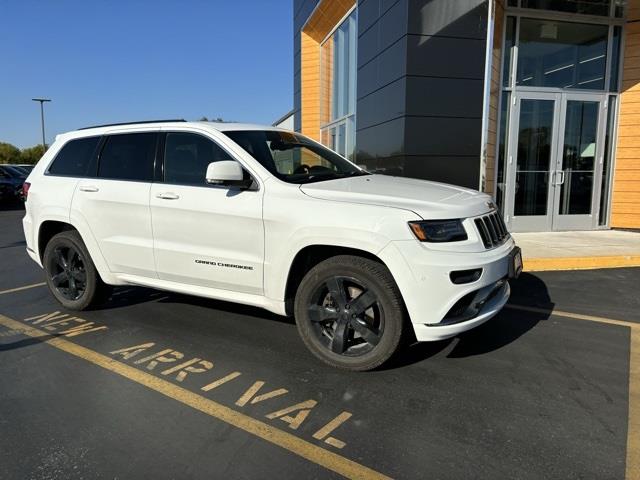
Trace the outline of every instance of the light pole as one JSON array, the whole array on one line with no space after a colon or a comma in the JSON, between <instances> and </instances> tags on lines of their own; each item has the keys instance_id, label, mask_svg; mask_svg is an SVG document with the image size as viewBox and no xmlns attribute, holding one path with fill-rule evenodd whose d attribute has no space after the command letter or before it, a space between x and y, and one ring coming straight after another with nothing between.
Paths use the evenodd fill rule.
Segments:
<instances>
[{"instance_id":1,"label":"light pole","mask_svg":"<svg viewBox=\"0 0 640 480\"><path fill-rule=\"evenodd\" d=\"M33 98L32 101L35 101L40 102L41 118L42 139L43 153L46 152L45 131L44 114L44 110L43 106L44 102L51 102L51 99L41 98Z\"/></svg>"}]
</instances>

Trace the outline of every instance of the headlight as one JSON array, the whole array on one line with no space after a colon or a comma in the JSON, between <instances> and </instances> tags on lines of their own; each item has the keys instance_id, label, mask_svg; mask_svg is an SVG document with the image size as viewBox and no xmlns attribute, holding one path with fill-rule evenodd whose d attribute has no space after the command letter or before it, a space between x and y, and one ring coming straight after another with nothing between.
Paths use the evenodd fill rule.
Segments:
<instances>
[{"instance_id":1,"label":"headlight","mask_svg":"<svg viewBox=\"0 0 640 480\"><path fill-rule=\"evenodd\" d=\"M460 219L452 220L417 221L408 223L415 236L422 242L451 242L468 240L467 234Z\"/></svg>"}]
</instances>

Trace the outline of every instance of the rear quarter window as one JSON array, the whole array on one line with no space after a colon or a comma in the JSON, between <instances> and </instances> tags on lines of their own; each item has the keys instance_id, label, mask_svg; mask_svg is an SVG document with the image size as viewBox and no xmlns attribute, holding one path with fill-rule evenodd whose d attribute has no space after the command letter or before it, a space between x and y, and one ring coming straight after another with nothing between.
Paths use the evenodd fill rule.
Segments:
<instances>
[{"instance_id":1,"label":"rear quarter window","mask_svg":"<svg viewBox=\"0 0 640 480\"><path fill-rule=\"evenodd\" d=\"M48 170L48 173L53 175L76 176L80 177L88 175L88 171L96 149L101 137L89 137L72 140L66 143L61 149L56 156Z\"/></svg>"}]
</instances>

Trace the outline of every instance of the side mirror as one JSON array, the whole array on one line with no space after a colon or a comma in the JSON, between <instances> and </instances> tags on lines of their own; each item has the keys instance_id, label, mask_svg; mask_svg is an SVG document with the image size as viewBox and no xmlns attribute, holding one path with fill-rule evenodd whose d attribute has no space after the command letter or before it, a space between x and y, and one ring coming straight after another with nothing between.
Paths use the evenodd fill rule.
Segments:
<instances>
[{"instance_id":1,"label":"side mirror","mask_svg":"<svg viewBox=\"0 0 640 480\"><path fill-rule=\"evenodd\" d=\"M223 161L213 162L207 166L206 177L206 182L210 184L217 185L237 186L244 188L249 188L252 183L252 179L245 179L243 168L238 162L231 160L227 160Z\"/></svg>"}]
</instances>

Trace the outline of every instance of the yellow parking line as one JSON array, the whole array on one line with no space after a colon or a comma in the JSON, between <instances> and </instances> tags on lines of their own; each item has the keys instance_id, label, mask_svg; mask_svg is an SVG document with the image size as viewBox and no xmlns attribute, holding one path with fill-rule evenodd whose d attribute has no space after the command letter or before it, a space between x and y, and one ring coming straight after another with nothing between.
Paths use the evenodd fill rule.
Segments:
<instances>
[{"instance_id":1,"label":"yellow parking line","mask_svg":"<svg viewBox=\"0 0 640 480\"><path fill-rule=\"evenodd\" d=\"M640 327L640 323L636 323L628 321L612 319L608 318L562 311L553 309L533 307L515 304L508 304L504 306L510 309L519 310L537 313L548 314L575 319L592 321L602 323L624 326L631 328Z\"/></svg>"},{"instance_id":2,"label":"yellow parking line","mask_svg":"<svg viewBox=\"0 0 640 480\"><path fill-rule=\"evenodd\" d=\"M580 320L583 320L620 326L630 327L629 368L627 449L626 456L626 480L640 479L640 323L626 321L608 318L549 309L511 304L505 306L510 309L547 314Z\"/></svg>"},{"instance_id":3,"label":"yellow parking line","mask_svg":"<svg viewBox=\"0 0 640 480\"><path fill-rule=\"evenodd\" d=\"M264 422L257 420L223 405L194 393L186 389L125 364L59 337L50 338L48 333L4 316L0 314L0 325L35 338L43 338L43 342L63 351L115 373L195 409L262 439L281 447L290 452L348 478L359 479L388 479L389 477L367 467L272 426Z\"/></svg>"},{"instance_id":4,"label":"yellow parking line","mask_svg":"<svg viewBox=\"0 0 640 480\"><path fill-rule=\"evenodd\" d=\"M18 287L6 290L0 291L0 295L5 294L7 294L21 291L29 289L44 286L47 284L44 282L40 283L39 283Z\"/></svg>"},{"instance_id":5,"label":"yellow parking line","mask_svg":"<svg viewBox=\"0 0 640 480\"><path fill-rule=\"evenodd\" d=\"M640 329L636 328L632 328L630 342L630 362L629 385L628 426L627 448L626 471L626 479L628 480L640 478Z\"/></svg>"}]
</instances>

